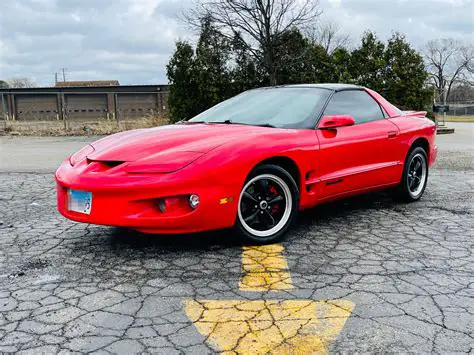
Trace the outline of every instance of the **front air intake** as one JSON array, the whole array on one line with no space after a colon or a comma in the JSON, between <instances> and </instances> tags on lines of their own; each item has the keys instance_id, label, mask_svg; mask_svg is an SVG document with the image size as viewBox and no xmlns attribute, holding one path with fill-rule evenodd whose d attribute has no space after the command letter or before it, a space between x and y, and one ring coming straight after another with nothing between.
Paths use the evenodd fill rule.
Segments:
<instances>
[{"instance_id":1,"label":"front air intake","mask_svg":"<svg viewBox=\"0 0 474 355\"><path fill-rule=\"evenodd\" d=\"M108 168L113 168L120 165L124 163L124 161L97 161L100 163L104 165L110 167Z\"/></svg>"},{"instance_id":2,"label":"front air intake","mask_svg":"<svg viewBox=\"0 0 474 355\"><path fill-rule=\"evenodd\" d=\"M121 165L122 164L126 162L122 161L113 161L95 160L87 159L87 162L92 171L105 171L116 167Z\"/></svg>"}]
</instances>

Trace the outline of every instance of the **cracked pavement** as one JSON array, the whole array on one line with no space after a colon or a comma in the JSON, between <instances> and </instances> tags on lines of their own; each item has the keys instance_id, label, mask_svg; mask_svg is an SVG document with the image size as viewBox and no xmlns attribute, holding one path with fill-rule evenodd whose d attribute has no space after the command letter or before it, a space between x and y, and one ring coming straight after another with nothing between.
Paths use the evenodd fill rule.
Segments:
<instances>
[{"instance_id":1,"label":"cracked pavement","mask_svg":"<svg viewBox=\"0 0 474 355\"><path fill-rule=\"evenodd\" d=\"M220 314L218 326L233 322L233 326L223 329L229 333L242 324L237 322L239 301L248 301L255 309L240 320L265 330L277 329L281 335L280 346L285 342L285 334L304 333L304 326L312 322L300 316L301 325L294 330L280 325L275 316L286 305L318 306L345 301L350 307L338 332L330 337L329 352L346 352L474 353L474 211L473 196L474 172L472 152L462 152L464 159L458 159L458 153L441 151L438 165L430 171L428 187L421 201L411 204L396 203L385 193L378 193L320 206L303 213L283 244L286 268L291 275L292 287L253 291L238 289L242 278L242 246L230 239L228 230L182 236L148 236L120 229L79 224L68 221L56 213L55 188L52 173L0 173L0 352L51 353L212 353L219 350L240 350L233 345L228 349L223 349L208 339L212 332L198 322L212 310L213 300L235 309L230 315ZM254 318L264 310L269 310L261 319Z\"/></svg>"}]
</instances>

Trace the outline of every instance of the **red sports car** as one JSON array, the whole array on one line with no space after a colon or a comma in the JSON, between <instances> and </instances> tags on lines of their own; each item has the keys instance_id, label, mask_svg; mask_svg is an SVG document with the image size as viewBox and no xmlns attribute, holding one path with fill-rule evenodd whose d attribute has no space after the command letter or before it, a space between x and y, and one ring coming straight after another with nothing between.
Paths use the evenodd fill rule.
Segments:
<instances>
[{"instance_id":1,"label":"red sports car","mask_svg":"<svg viewBox=\"0 0 474 355\"><path fill-rule=\"evenodd\" d=\"M134 130L111 135L86 146L63 162L56 173L58 208L61 214L72 220L87 223L127 227L147 233L184 233L233 227L248 241L255 243L275 242L283 237L299 211L324 202L379 189L395 188L396 196L407 201L419 200L426 188L429 167L436 160L435 124L425 117L425 112L401 111L375 92L359 86L340 84L318 84L314 85L292 85L257 89L244 92L211 108L188 121L156 128Z\"/></svg>"}]
</instances>

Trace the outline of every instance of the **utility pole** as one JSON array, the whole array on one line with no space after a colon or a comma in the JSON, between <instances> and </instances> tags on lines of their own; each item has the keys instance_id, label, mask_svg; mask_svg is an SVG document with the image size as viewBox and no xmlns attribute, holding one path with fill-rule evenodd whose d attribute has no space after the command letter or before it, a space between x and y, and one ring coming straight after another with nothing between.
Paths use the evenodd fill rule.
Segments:
<instances>
[{"instance_id":1,"label":"utility pole","mask_svg":"<svg viewBox=\"0 0 474 355\"><path fill-rule=\"evenodd\" d=\"M68 68L62 68L63 80L64 81L66 81L66 69Z\"/></svg>"},{"instance_id":2,"label":"utility pole","mask_svg":"<svg viewBox=\"0 0 474 355\"><path fill-rule=\"evenodd\" d=\"M5 103L4 94L2 93L1 95L2 109L3 114L5 122L7 119L8 121L8 116L7 109Z\"/></svg>"},{"instance_id":3,"label":"utility pole","mask_svg":"<svg viewBox=\"0 0 474 355\"><path fill-rule=\"evenodd\" d=\"M443 103L444 107L443 112L443 126L445 125L446 117L447 95L446 85L445 87L444 85L443 90Z\"/></svg>"},{"instance_id":4,"label":"utility pole","mask_svg":"<svg viewBox=\"0 0 474 355\"><path fill-rule=\"evenodd\" d=\"M55 72L55 86L58 82L58 74L59 73Z\"/></svg>"}]
</instances>

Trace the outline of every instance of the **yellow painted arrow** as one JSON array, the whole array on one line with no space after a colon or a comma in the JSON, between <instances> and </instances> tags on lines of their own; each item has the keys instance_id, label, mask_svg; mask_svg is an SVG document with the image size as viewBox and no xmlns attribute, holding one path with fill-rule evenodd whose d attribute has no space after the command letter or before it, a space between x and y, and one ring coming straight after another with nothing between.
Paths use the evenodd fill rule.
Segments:
<instances>
[{"instance_id":1,"label":"yellow painted arrow","mask_svg":"<svg viewBox=\"0 0 474 355\"><path fill-rule=\"evenodd\" d=\"M349 300L325 300L319 301L303 300L185 300L185 312L197 329L214 349L226 353L253 354L295 354L326 353L332 341L338 336L355 305ZM242 275L239 285L240 291L251 292L263 292L288 290L294 288L282 244L268 245L243 248L242 259Z\"/></svg>"},{"instance_id":2,"label":"yellow painted arrow","mask_svg":"<svg viewBox=\"0 0 474 355\"><path fill-rule=\"evenodd\" d=\"M354 306L352 302L345 300L322 301L300 300L288 300L282 301L272 300L239 301L235 300L187 300L185 304L186 313L198 330L217 351L244 354L297 354L326 353L331 342L335 339L342 329Z\"/></svg>"}]
</instances>

